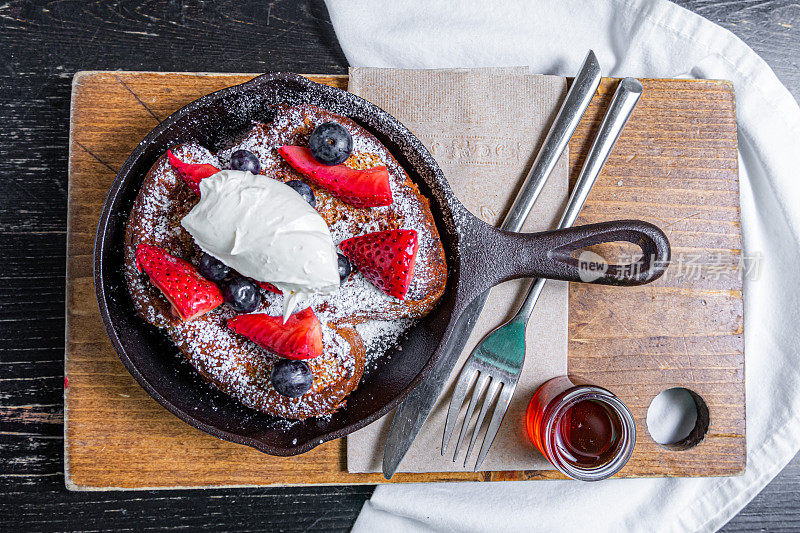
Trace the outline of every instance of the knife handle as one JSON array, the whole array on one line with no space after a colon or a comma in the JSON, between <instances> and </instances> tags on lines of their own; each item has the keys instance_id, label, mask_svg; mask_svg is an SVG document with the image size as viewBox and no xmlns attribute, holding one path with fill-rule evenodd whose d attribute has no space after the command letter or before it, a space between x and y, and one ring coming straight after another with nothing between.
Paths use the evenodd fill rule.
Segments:
<instances>
[{"instance_id":1,"label":"knife handle","mask_svg":"<svg viewBox=\"0 0 800 533\"><path fill-rule=\"evenodd\" d=\"M520 231L543 187L576 129L601 81L601 73L598 61L594 53L590 50L585 59L580 71L574 80L560 109L553 124L547 134L541 148L512 205L500 226L504 230L514 232Z\"/></svg>"}]
</instances>

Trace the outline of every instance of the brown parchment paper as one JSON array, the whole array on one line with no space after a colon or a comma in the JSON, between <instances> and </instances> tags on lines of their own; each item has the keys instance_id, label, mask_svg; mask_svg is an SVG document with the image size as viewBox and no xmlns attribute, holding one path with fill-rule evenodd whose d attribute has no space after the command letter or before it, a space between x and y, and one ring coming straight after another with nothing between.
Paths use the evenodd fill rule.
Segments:
<instances>
[{"instance_id":1,"label":"brown parchment paper","mask_svg":"<svg viewBox=\"0 0 800 533\"><path fill-rule=\"evenodd\" d=\"M494 225L499 224L511 204L566 93L567 87L565 78L529 74L527 67L505 68L418 70L350 68L349 90L378 105L404 123L426 146L436 159L457 196L473 214ZM519 470L551 468L526 437L524 418L527 404L536 388L549 378L567 373L568 283L550 280L545 285L528 327L526 362L511 404L498 435L480 470ZM443 394L399 468L400 472L441 472L462 470L468 441L463 444L457 461L452 460L457 432L452 439L446 456L441 455L442 432L453 385L465 360L478 341L492 329L512 316L523 298L530 280L514 280L494 288ZM369 426L347 437L347 466L349 472L380 472L384 445L393 412ZM549 179L524 227L524 231L539 231L555 227L568 197L568 155L565 151ZM467 466L471 470L480 448L477 444Z\"/></svg>"}]
</instances>

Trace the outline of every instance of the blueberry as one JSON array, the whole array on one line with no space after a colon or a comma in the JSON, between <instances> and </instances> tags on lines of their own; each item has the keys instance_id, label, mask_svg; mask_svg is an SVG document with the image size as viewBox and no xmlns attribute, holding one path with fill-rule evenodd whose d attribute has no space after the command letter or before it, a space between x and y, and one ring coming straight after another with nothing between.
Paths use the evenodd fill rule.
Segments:
<instances>
[{"instance_id":1,"label":"blueberry","mask_svg":"<svg viewBox=\"0 0 800 533\"><path fill-rule=\"evenodd\" d=\"M350 274L352 270L351 264L347 257L340 253L338 255L338 271L340 278L340 282L344 282L344 281Z\"/></svg>"},{"instance_id":2,"label":"blueberry","mask_svg":"<svg viewBox=\"0 0 800 533\"><path fill-rule=\"evenodd\" d=\"M353 147L353 140L348 130L338 123L332 122L328 122L317 126L310 136L309 143L309 147L313 157L320 163L326 165L337 165L342 163L348 158L352 151Z\"/></svg>"},{"instance_id":3,"label":"blueberry","mask_svg":"<svg viewBox=\"0 0 800 533\"><path fill-rule=\"evenodd\" d=\"M257 175L260 171L260 164L256 155L249 151L242 149L243 150L238 150L232 154L230 162L232 170L247 171Z\"/></svg>"},{"instance_id":4,"label":"blueberry","mask_svg":"<svg viewBox=\"0 0 800 533\"><path fill-rule=\"evenodd\" d=\"M257 308L261 300L261 293L258 286L253 282L246 278L238 276L230 280L225 286L223 290L223 297L225 302L233 309L238 312L252 312Z\"/></svg>"},{"instance_id":5,"label":"blueberry","mask_svg":"<svg viewBox=\"0 0 800 533\"><path fill-rule=\"evenodd\" d=\"M310 367L305 361L280 358L273 366L271 374L271 382L276 392L286 397L295 398L303 395L311 388L313 377Z\"/></svg>"},{"instance_id":6,"label":"blueberry","mask_svg":"<svg viewBox=\"0 0 800 533\"><path fill-rule=\"evenodd\" d=\"M203 253L199 261L199 273L209 280L216 282L222 281L230 272L230 268L214 257L207 253Z\"/></svg>"},{"instance_id":7,"label":"blueberry","mask_svg":"<svg viewBox=\"0 0 800 533\"><path fill-rule=\"evenodd\" d=\"M314 193L310 186L304 182L300 180L292 180L285 183L297 192L306 201L313 207L315 207L316 202Z\"/></svg>"}]
</instances>

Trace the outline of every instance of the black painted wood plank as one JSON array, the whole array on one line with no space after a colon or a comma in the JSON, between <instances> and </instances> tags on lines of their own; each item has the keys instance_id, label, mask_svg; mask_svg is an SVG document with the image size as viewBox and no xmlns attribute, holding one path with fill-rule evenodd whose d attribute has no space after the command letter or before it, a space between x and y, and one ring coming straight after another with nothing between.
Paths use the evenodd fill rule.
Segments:
<instances>
[{"instance_id":1,"label":"black painted wood plank","mask_svg":"<svg viewBox=\"0 0 800 533\"><path fill-rule=\"evenodd\" d=\"M678 0L677 3L703 16L733 32L755 50L766 60L796 99L800 98L800 2L787 0Z\"/></svg>"},{"instance_id":2,"label":"black painted wood plank","mask_svg":"<svg viewBox=\"0 0 800 533\"><path fill-rule=\"evenodd\" d=\"M67 147L71 75L82 69L130 69L180 71L260 72L271 70L324 73L346 73L346 64L321 1L211 1L11 0L0 4L0 113L5 131L0 136L0 425L0 529L45 530L147 530L167 526L192 530L207 527L223 530L348 530L373 487L338 487L73 493L64 490L62 449L63 333ZM730 29L758 51L796 95L800 95L800 4L792 0L679 0L680 4ZM724 529L728 531L800 531L800 456Z\"/></svg>"}]
</instances>

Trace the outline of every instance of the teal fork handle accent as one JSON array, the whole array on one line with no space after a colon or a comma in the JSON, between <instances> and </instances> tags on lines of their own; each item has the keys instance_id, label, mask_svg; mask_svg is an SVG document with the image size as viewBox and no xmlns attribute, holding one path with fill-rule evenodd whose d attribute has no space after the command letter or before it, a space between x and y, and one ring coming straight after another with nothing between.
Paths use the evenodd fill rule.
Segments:
<instances>
[{"instance_id":1,"label":"teal fork handle accent","mask_svg":"<svg viewBox=\"0 0 800 533\"><path fill-rule=\"evenodd\" d=\"M489 363L511 374L515 374L519 372L525 357L525 322L512 320L490 332L476 348L473 354L475 358Z\"/></svg>"}]
</instances>

